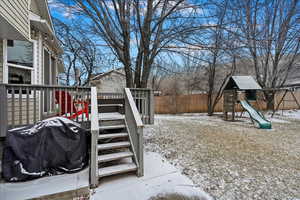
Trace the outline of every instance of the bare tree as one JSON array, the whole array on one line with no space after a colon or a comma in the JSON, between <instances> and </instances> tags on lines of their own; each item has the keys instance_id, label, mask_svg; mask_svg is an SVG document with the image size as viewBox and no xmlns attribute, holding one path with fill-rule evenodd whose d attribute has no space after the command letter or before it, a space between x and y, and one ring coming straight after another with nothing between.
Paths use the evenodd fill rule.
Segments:
<instances>
[{"instance_id":1,"label":"bare tree","mask_svg":"<svg viewBox=\"0 0 300 200\"><path fill-rule=\"evenodd\" d=\"M152 65L156 57L161 51L165 47L172 42L177 35L183 35L197 28L191 22L185 23L194 19L189 16L194 15L193 8L199 7L194 4L190 4L184 0L134 0L130 1L126 0L85 0L87 1L75 0L67 1L61 0L63 3L77 11L78 16L82 15L88 19L86 24L90 26L90 30L94 31L111 49L125 68L127 87L147 87L147 83L151 72ZM187 13L182 11L189 9Z\"/></svg>"},{"instance_id":2,"label":"bare tree","mask_svg":"<svg viewBox=\"0 0 300 200\"><path fill-rule=\"evenodd\" d=\"M65 78L65 84L67 85L71 85L72 80L75 81L74 78L74 74L76 70L76 64L78 61L78 53L80 50L80 46L75 43L74 36L71 34L72 32L70 27L59 20L58 19L54 19L54 23L57 36L64 50L64 59L67 64L65 66L64 76ZM72 73L73 70L73 75Z\"/></svg>"},{"instance_id":3,"label":"bare tree","mask_svg":"<svg viewBox=\"0 0 300 200\"><path fill-rule=\"evenodd\" d=\"M204 85L206 80L207 85L204 89L206 90L208 99L207 98L208 115L212 115L216 106L220 99L221 99L225 83L230 76L234 74L236 66L237 48L237 44L232 33L233 23L232 18L228 14L228 0L215 0L210 2L206 9L206 15L211 17L206 18L207 24L211 24L205 29L200 29L188 38L187 38L182 41L195 49L198 47L199 57L198 55L199 64L197 65L204 72L204 76L192 81L191 85Z\"/></svg>"},{"instance_id":4,"label":"bare tree","mask_svg":"<svg viewBox=\"0 0 300 200\"><path fill-rule=\"evenodd\" d=\"M103 57L102 53L95 43L89 38L90 36L82 32L81 33L81 29L77 29L78 24L69 23L67 24L58 19L54 19L54 23L58 38L64 50L65 70L65 85L86 85L89 83L91 76L95 73L100 70L100 64Z\"/></svg>"},{"instance_id":5,"label":"bare tree","mask_svg":"<svg viewBox=\"0 0 300 200\"><path fill-rule=\"evenodd\" d=\"M240 42L244 44L252 61L252 64L255 70L256 79L263 88L276 88L284 85L290 72L294 65L299 52L300 29L299 20L300 15L299 4L299 0L293 0L289 1L281 0L249 0L245 1L230 1L230 7L232 12L236 18L236 25L239 30L238 35ZM265 91L265 96L267 100L267 106L269 110L274 108L274 91Z\"/></svg>"},{"instance_id":6,"label":"bare tree","mask_svg":"<svg viewBox=\"0 0 300 200\"><path fill-rule=\"evenodd\" d=\"M155 90L160 90L162 82L168 74L168 72L164 69L163 62L163 61L159 60L161 61L155 61L157 62L153 64L152 70L150 76L150 84L152 89Z\"/></svg>"}]
</instances>

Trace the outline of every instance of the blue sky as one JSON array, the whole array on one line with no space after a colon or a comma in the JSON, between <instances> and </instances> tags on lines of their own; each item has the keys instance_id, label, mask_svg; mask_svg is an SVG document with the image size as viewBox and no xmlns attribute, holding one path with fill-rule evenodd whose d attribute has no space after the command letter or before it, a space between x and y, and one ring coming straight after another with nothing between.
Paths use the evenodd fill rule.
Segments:
<instances>
[{"instance_id":1,"label":"blue sky","mask_svg":"<svg viewBox=\"0 0 300 200\"><path fill-rule=\"evenodd\" d=\"M53 17L58 18L62 21L67 24L77 20L78 22L78 18L77 16L73 14L73 10L70 8L65 7L62 3L59 3L59 0L48 0L49 4L50 11ZM131 43L132 50L132 54L133 56L137 54L137 48L135 48L135 45L136 43L134 39L132 39L132 45ZM101 37L96 37L95 40L97 40L97 44L101 45L105 45L105 41L104 43L100 38ZM190 3L193 4L200 3L204 1L202 0L190 0ZM99 47L101 50L106 52L110 50L108 47ZM175 53L175 57L171 57L174 59L178 62L180 62L180 58L177 58L176 54ZM197 11L197 13L201 13L205 12L201 9ZM81 16L80 19L81 20L88 20L88 19ZM70 2L69 0L65 0L66 2ZM185 51L185 49L182 49L182 51ZM168 60L167 57L166 55L166 60ZM175 45L174 43L173 47Z\"/></svg>"}]
</instances>

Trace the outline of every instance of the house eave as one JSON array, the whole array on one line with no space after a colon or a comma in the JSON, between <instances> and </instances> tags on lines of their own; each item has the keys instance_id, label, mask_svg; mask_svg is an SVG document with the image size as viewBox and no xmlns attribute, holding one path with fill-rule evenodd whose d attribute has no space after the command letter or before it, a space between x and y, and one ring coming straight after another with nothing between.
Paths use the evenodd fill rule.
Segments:
<instances>
[{"instance_id":1,"label":"house eave","mask_svg":"<svg viewBox=\"0 0 300 200\"><path fill-rule=\"evenodd\" d=\"M0 34L0 38L4 39L15 40L28 40L30 39L29 35L26 35L21 32L23 31L20 31L12 24L7 21L4 17L0 15L0 25L1 29Z\"/></svg>"},{"instance_id":2,"label":"house eave","mask_svg":"<svg viewBox=\"0 0 300 200\"><path fill-rule=\"evenodd\" d=\"M48 22L47 20L43 19L39 16L31 12L30 11L29 17L31 26L32 26L38 30L48 35L50 40L51 39L53 47L57 50L58 54L62 54L63 52L62 48L61 48L54 32L51 26Z\"/></svg>"}]
</instances>

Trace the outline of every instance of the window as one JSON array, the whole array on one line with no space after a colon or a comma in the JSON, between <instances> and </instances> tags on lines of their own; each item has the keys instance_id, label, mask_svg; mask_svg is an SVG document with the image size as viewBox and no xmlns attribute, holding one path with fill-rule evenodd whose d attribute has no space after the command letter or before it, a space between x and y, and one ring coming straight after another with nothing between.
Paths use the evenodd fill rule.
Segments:
<instances>
[{"instance_id":1,"label":"window","mask_svg":"<svg viewBox=\"0 0 300 200\"><path fill-rule=\"evenodd\" d=\"M33 68L33 44L32 42L24 41L12 40L8 40L7 43L7 55L8 77L8 83L13 84L32 84Z\"/></svg>"},{"instance_id":2,"label":"window","mask_svg":"<svg viewBox=\"0 0 300 200\"><path fill-rule=\"evenodd\" d=\"M7 51L7 62L11 64L22 66L30 67L33 68L33 43L26 41L8 40Z\"/></svg>"},{"instance_id":3,"label":"window","mask_svg":"<svg viewBox=\"0 0 300 200\"><path fill-rule=\"evenodd\" d=\"M44 85L57 85L56 74L56 61L55 57L53 57L49 51L45 48L44 51L44 61L43 65L44 69L43 74L44 72ZM44 112L51 111L53 110L55 105L54 102L54 96L51 92L49 93L45 93L44 96Z\"/></svg>"},{"instance_id":4,"label":"window","mask_svg":"<svg viewBox=\"0 0 300 200\"><path fill-rule=\"evenodd\" d=\"M8 70L9 74L8 81L10 84L31 84L31 70L28 70L20 68L10 66Z\"/></svg>"},{"instance_id":5,"label":"window","mask_svg":"<svg viewBox=\"0 0 300 200\"><path fill-rule=\"evenodd\" d=\"M57 85L56 70L56 61L54 57L51 57L51 70L52 78L51 76L52 81L52 85Z\"/></svg>"},{"instance_id":6,"label":"window","mask_svg":"<svg viewBox=\"0 0 300 200\"><path fill-rule=\"evenodd\" d=\"M50 85L50 76L49 78L50 74L50 56L47 50L45 48L44 53L44 73L43 71L44 77L44 85ZM45 92L44 95L44 112L50 111L50 101L51 101L50 97L51 95L49 93Z\"/></svg>"},{"instance_id":7,"label":"window","mask_svg":"<svg viewBox=\"0 0 300 200\"><path fill-rule=\"evenodd\" d=\"M8 79L7 79L9 84L32 84L33 82L34 73L33 54L33 49L34 47L33 42L26 41L12 40L7 40L7 69ZM26 94L26 90L22 90L22 94ZM18 93L20 92L16 91L14 92ZM8 92L11 93L11 91Z\"/></svg>"}]
</instances>

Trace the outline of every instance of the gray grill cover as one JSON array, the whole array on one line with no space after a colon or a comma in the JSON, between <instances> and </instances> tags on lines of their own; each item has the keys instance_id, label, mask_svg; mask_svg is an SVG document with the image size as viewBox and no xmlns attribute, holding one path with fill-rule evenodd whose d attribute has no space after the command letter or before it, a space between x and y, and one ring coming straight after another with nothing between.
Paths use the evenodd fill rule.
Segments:
<instances>
[{"instance_id":1,"label":"gray grill cover","mask_svg":"<svg viewBox=\"0 0 300 200\"><path fill-rule=\"evenodd\" d=\"M53 175L65 172L69 173L76 172L84 168L88 163L88 133L86 129L81 128L79 124L65 118L56 117L41 121L34 125L10 130L8 132L3 153L3 159L2 163L3 171L3 176L6 181L23 181L32 179L47 175Z\"/></svg>"}]
</instances>

